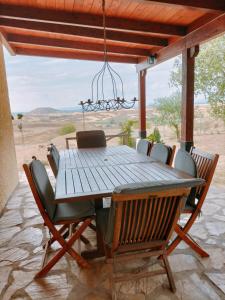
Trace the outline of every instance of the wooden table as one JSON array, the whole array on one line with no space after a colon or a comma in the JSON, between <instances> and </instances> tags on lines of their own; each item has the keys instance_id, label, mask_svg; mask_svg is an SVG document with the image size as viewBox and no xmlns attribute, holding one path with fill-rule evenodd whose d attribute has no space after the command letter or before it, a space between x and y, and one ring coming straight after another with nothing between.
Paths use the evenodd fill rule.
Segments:
<instances>
[{"instance_id":1,"label":"wooden table","mask_svg":"<svg viewBox=\"0 0 225 300\"><path fill-rule=\"evenodd\" d=\"M164 164L154 161L148 156L137 153L135 149L125 146L87 149L75 149L65 150L60 152L60 160L59 169L56 182L55 202L59 203L72 202L90 199L102 203L102 198L111 196L115 187L122 184L138 182L190 178L190 176ZM97 249L95 250L82 252L82 256L89 258L99 257L104 255L97 229Z\"/></svg>"},{"instance_id":2,"label":"wooden table","mask_svg":"<svg viewBox=\"0 0 225 300\"><path fill-rule=\"evenodd\" d=\"M175 179L190 178L187 174L178 171L164 164L162 164L153 160L148 156L137 153L136 150L126 146L119 146L113 147L87 149L77 149L65 150L60 152L60 159L59 170L56 183L56 194L55 201L59 203L89 199L97 199L110 196L116 186L123 184L146 181L154 181Z\"/></svg>"}]
</instances>

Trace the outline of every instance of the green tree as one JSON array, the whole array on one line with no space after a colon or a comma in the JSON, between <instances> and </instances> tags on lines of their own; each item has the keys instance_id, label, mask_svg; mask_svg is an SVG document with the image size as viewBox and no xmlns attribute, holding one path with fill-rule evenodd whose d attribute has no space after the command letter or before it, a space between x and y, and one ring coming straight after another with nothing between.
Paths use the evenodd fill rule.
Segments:
<instances>
[{"instance_id":1,"label":"green tree","mask_svg":"<svg viewBox=\"0 0 225 300\"><path fill-rule=\"evenodd\" d=\"M224 35L203 45L199 54L196 59L195 72L195 95L203 94L210 104L211 110L212 115L223 120L225 124L225 35ZM182 65L181 58L177 58L175 62L173 70L170 77L170 82L171 86L181 89L182 81L181 67Z\"/></svg>"},{"instance_id":2,"label":"green tree","mask_svg":"<svg viewBox=\"0 0 225 300\"><path fill-rule=\"evenodd\" d=\"M163 97L156 99L154 105L156 109L157 113L158 124L167 125L173 129L176 135L178 141L180 138L180 133L181 113L181 96L180 92L176 92L169 96Z\"/></svg>"},{"instance_id":3,"label":"green tree","mask_svg":"<svg viewBox=\"0 0 225 300\"><path fill-rule=\"evenodd\" d=\"M126 144L131 147L134 147L135 143L134 139L132 138L132 134L133 130L132 132L133 127L137 122L138 121L131 120L127 120L122 123L120 123L120 127L122 132L124 132L127 136L127 137L125 140L124 137L121 137L120 140L120 144L124 144L124 140L126 141L125 144Z\"/></svg>"},{"instance_id":4,"label":"green tree","mask_svg":"<svg viewBox=\"0 0 225 300\"><path fill-rule=\"evenodd\" d=\"M61 129L60 127L59 133L60 135L64 135L75 132L76 130L75 126L72 124L68 124L64 125Z\"/></svg>"}]
</instances>

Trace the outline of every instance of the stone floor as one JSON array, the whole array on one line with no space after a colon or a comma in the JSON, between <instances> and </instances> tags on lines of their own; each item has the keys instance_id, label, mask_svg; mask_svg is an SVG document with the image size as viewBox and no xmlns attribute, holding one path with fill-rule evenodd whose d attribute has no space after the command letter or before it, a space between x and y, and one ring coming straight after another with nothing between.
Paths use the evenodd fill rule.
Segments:
<instances>
[{"instance_id":1,"label":"stone floor","mask_svg":"<svg viewBox=\"0 0 225 300\"><path fill-rule=\"evenodd\" d=\"M81 270L69 256L64 256L45 278L33 281L33 277L39 268L43 251L41 246L48 235L47 231L43 229L42 222L26 181L23 176L13 196L9 201L0 219L0 299L4 300L13 299L38 299L58 300L62 299L79 300L96 300L111 299L111 285L110 281L111 267L105 264L104 259L91 262L92 266L91 270ZM164 275L137 281L129 281L115 286L117 300L131 300L153 299L161 300L174 299L190 300L225 299L225 189L212 187L203 208L202 216L198 220L191 230L192 235L210 254L210 258L202 259L195 254L183 243L169 258L174 275L177 288L176 294L172 294L169 289L167 279ZM128 265L122 264L116 268L128 270L133 267L141 267L154 269L158 267L153 259L138 261ZM95 245L95 238L92 232L87 232L92 244Z\"/></svg>"}]
</instances>

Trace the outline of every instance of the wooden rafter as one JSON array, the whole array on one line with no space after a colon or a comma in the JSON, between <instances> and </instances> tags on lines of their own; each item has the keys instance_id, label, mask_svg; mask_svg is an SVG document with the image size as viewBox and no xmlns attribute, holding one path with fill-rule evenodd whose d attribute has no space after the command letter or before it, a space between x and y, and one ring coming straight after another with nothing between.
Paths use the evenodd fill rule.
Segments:
<instances>
[{"instance_id":1,"label":"wooden rafter","mask_svg":"<svg viewBox=\"0 0 225 300\"><path fill-rule=\"evenodd\" d=\"M225 11L225 1L223 0L145 0L145 1L162 4L171 5L177 5L190 8L200 9L216 11Z\"/></svg>"},{"instance_id":2,"label":"wooden rafter","mask_svg":"<svg viewBox=\"0 0 225 300\"><path fill-rule=\"evenodd\" d=\"M83 53L75 51L60 51L56 49L45 49L41 48L35 49L31 49L18 46L16 46L15 49L16 54L26 55L33 56L52 57L69 59L88 60L97 61L101 61L105 60L103 54L86 52L87 53ZM125 63L136 64L137 62L137 58L132 56L112 55L107 55L108 61L121 63Z\"/></svg>"},{"instance_id":3,"label":"wooden rafter","mask_svg":"<svg viewBox=\"0 0 225 300\"><path fill-rule=\"evenodd\" d=\"M150 63L146 60L141 62L137 65L137 71L139 71L150 68L156 65L157 64L172 58L180 54L184 49L191 48L210 39L210 38L215 37L225 32L225 13L208 23L197 29L178 41L173 43L167 47L158 51L157 54L157 63L153 65L149 64Z\"/></svg>"},{"instance_id":4,"label":"wooden rafter","mask_svg":"<svg viewBox=\"0 0 225 300\"><path fill-rule=\"evenodd\" d=\"M77 25L97 27L102 27L102 16L84 13L73 13L64 11L60 11L43 9L28 7L12 5L6 5L0 4L0 16L5 17L19 19L52 22L60 24L64 24ZM109 29L118 29L122 31L126 31L144 33L164 34L167 35L184 36L186 32L186 28L183 26L168 24L156 22L149 22L138 20L132 20L124 18L119 18L107 16L106 27Z\"/></svg>"},{"instance_id":5,"label":"wooden rafter","mask_svg":"<svg viewBox=\"0 0 225 300\"><path fill-rule=\"evenodd\" d=\"M9 52L10 54L14 56L15 55L15 51L13 46L9 44L6 34L2 32L0 32L0 41L2 41L2 43L6 48Z\"/></svg>"},{"instance_id":6,"label":"wooden rafter","mask_svg":"<svg viewBox=\"0 0 225 300\"><path fill-rule=\"evenodd\" d=\"M103 39L103 29L91 28L91 29L86 27L66 25L40 22L10 19L4 18L0 18L0 26L12 27L13 28L18 28L26 30L40 31L52 33L57 33L65 35L80 36L91 38ZM107 40L126 42L137 44L149 45L158 46L168 46L168 40L164 38L161 38L153 36L145 36L143 35L119 31L107 30Z\"/></svg>"},{"instance_id":7,"label":"wooden rafter","mask_svg":"<svg viewBox=\"0 0 225 300\"><path fill-rule=\"evenodd\" d=\"M87 42L78 41L70 40L65 40L53 38L39 36L25 35L11 34L9 33L7 37L9 43L14 46L19 45L25 44L34 45L38 45L52 47L68 49L86 50L98 52L103 52L103 44L99 44ZM146 49L133 48L121 46L107 45L107 52L110 53L125 54L138 56L142 56L146 57L151 55L150 51Z\"/></svg>"}]
</instances>

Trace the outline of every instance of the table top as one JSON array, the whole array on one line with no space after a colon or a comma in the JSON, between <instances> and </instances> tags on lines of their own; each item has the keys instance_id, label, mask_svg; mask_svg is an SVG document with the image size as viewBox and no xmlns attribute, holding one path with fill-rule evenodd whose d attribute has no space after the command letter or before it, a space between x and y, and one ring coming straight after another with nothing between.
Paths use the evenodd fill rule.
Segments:
<instances>
[{"instance_id":1,"label":"table top","mask_svg":"<svg viewBox=\"0 0 225 300\"><path fill-rule=\"evenodd\" d=\"M73 149L65 150L60 152L60 158L59 169L79 168L90 167L104 166L126 164L132 163L149 162L154 161L150 157L146 155L140 154L134 149L124 145L123 146L109 147L101 148L79 149Z\"/></svg>"},{"instance_id":2,"label":"table top","mask_svg":"<svg viewBox=\"0 0 225 300\"><path fill-rule=\"evenodd\" d=\"M110 147L102 148L65 150L60 153L60 160L59 169L56 182L56 195L55 200L57 203L70 202L81 200L96 199L111 196L115 187L124 184L138 182L180 179L191 178L190 176L164 164L154 161L147 156L136 152L137 151L126 146L118 146L116 147Z\"/></svg>"}]
</instances>

